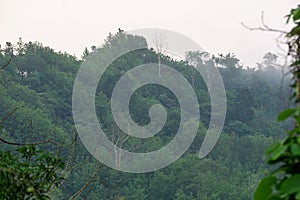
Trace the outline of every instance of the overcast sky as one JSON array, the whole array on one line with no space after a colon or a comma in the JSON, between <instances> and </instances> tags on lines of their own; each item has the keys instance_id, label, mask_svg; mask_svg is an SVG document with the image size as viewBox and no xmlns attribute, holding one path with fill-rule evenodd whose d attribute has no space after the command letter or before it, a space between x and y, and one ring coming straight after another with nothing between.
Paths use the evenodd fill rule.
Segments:
<instances>
[{"instance_id":1,"label":"overcast sky","mask_svg":"<svg viewBox=\"0 0 300 200\"><path fill-rule=\"evenodd\" d=\"M223 53L232 52L246 65L253 66L256 62L260 62L264 54L269 51L276 53L282 53L277 47L275 40L279 33L252 32L241 26L241 22L253 27L261 25L261 11L265 12L265 21L269 26L280 29L287 29L284 17L291 9L296 6L297 2L292 0L186 0L182 1L174 0L112 0L106 1L98 0L0 0L0 18L1 24L0 41L3 45L6 41L15 42L22 36L24 42L37 41L56 49L80 56L85 48L94 45L99 46L110 32L115 33L119 27L126 31L142 28L160 28L172 30L183 34L194 40L206 51L213 53Z\"/></svg>"}]
</instances>

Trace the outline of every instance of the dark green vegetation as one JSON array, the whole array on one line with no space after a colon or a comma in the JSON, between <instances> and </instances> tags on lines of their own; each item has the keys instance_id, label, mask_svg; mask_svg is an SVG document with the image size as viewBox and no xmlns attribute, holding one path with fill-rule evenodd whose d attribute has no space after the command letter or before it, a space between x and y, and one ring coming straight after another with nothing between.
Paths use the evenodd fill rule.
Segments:
<instances>
[{"instance_id":1,"label":"dark green vegetation","mask_svg":"<svg viewBox=\"0 0 300 200\"><path fill-rule=\"evenodd\" d=\"M265 200L282 199L291 200L300 199L300 135L299 137L300 129L300 4L298 7L291 10L289 15L287 15L287 23L292 23L293 25L292 29L286 33L287 43L289 47L288 55L292 60L292 64L289 66L293 75L291 87L293 91L291 98L295 100L295 104L290 108L285 110L278 115L278 121L283 121L289 119L293 119L294 123L294 128L287 130L284 138L270 146L265 153L268 158L268 163L272 165L276 164L276 168L266 177L259 184L254 195L254 200Z\"/></svg>"},{"instance_id":2,"label":"dark green vegetation","mask_svg":"<svg viewBox=\"0 0 300 200\"><path fill-rule=\"evenodd\" d=\"M37 186L25 184L25 191L36 197L32 192L44 186L48 192L44 193L54 199L68 199L79 191L79 199L104 199L157 200L174 199L178 200L199 199L226 199L231 200L252 199L255 188L268 169L262 157L264 150L270 145L284 136L283 128L275 120L279 111L287 107L289 94L287 80L282 82L281 70L276 70L276 57L268 53L260 65L260 70L245 69L239 64L239 60L232 54L213 56L198 52L189 54L186 61L176 61L167 56L161 56L160 63L173 67L187 78L194 87L200 106L201 124L194 142L184 156L171 165L159 171L143 174L131 174L115 171L96 161L85 149L78 139L74 144L75 131L72 117L71 100L73 82L81 63L90 52L86 50L81 61L66 53L59 53L38 43L23 44L21 41L14 47L8 43L0 55L0 63L3 67L9 61L13 47L15 55L9 64L0 71L0 100L1 138L7 141L20 144L37 143L36 149L53 153L50 160L40 159L38 155L28 158L27 152L14 151L16 145L11 145L1 142L0 166L30 176L32 167L22 167L15 165L15 159L36 166L40 161L57 167L47 182L51 184L50 193L48 186L41 185L44 181L37 172L37 179L31 180ZM111 65L100 81L96 98L96 106L99 121L111 140L126 149L138 152L152 151L160 148L169 142L177 131L180 118L180 107L174 95L166 88L156 85L148 85L138 89L131 99L130 108L132 118L142 125L149 123L148 109L158 102L164 105L168 113L167 121L162 131L154 137L144 140L125 136L113 121L109 100L115 83L127 70L144 63L157 63L158 56L153 49L141 49L122 56ZM217 65L223 77L227 96L227 115L223 133L217 145L207 157L201 160L197 157L210 117L210 98L203 80L193 67L188 65L192 59L198 68L204 65ZM110 35L100 49L94 48L90 51L106 51L112 53L134 41L145 44L144 38L128 35L120 31L114 35ZM1 178L0 195L5 194L4 187L7 183ZM61 163L57 156L62 157L65 165ZM1 177L10 171L4 172L1 167ZM7 159L13 160L13 165L8 164ZM63 182L59 182L60 178L66 178ZM52 187L58 184L58 188Z\"/></svg>"}]
</instances>

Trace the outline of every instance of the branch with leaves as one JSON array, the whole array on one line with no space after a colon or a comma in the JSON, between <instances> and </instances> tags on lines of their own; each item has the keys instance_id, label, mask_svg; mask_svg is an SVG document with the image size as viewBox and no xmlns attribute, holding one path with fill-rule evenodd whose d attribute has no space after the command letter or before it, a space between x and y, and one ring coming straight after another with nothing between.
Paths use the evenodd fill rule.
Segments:
<instances>
[{"instance_id":1,"label":"branch with leaves","mask_svg":"<svg viewBox=\"0 0 300 200\"><path fill-rule=\"evenodd\" d=\"M293 84L290 86L293 88L294 92L291 98L295 100L294 107L285 110L279 114L278 121L283 121L289 119L293 119L294 123L294 128L290 130L286 131L286 136L280 141L272 145L266 150L265 155L268 159L268 164L272 165L276 165L276 168L266 177L259 184L254 195L254 200L264 200L279 199L291 200L300 199L300 5L296 8L291 10L290 14L287 17L287 23L293 22L294 26L285 36L288 41L289 50L288 55L294 60L290 66L293 77Z\"/></svg>"}]
</instances>

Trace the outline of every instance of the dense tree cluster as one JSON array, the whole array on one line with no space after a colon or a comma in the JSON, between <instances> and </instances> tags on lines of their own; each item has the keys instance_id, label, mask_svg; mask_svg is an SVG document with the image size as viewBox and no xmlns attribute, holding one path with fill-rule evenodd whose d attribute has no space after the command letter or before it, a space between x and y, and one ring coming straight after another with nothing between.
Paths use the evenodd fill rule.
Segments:
<instances>
[{"instance_id":1,"label":"dense tree cluster","mask_svg":"<svg viewBox=\"0 0 300 200\"><path fill-rule=\"evenodd\" d=\"M195 140L184 156L168 167L154 172L142 174L131 174L119 172L104 166L93 158L79 141L76 144L76 151L71 152L62 150L61 155L66 164L72 165L65 174L66 179L47 195L54 199L67 199L82 188L92 175L95 169L100 164L100 170L92 181L80 195L79 199L114 199L147 200L172 199L176 200L199 199L226 199L230 200L251 199L256 186L268 168L264 163L262 156L266 147L281 137L284 133L282 126L276 122L276 117L280 110L288 106L289 91L287 89L288 81L282 81L281 71L274 67L276 63L276 55L270 53L265 56L258 70L247 68L241 65L238 58L232 54L214 56L204 52L188 52L185 61L174 60L168 56L160 55L160 62L179 71L193 86L199 101L201 119L200 126ZM18 143L31 143L47 139L68 143L72 141L75 131L71 108L73 83L80 65L88 55L99 51L108 56L122 48L127 48L133 41L139 45L147 45L144 38L127 34L120 30L115 34L110 34L102 47L97 48L85 49L82 61L66 53L56 52L52 49L36 42L23 44L21 40L16 46L9 43L1 49L0 58L0 64L4 65L11 59L11 53L15 54L7 67L0 71L0 118L5 118L6 114L17 109L2 122L0 136L7 141ZM99 83L96 97L96 108L99 121L110 139L126 149L138 152L149 152L160 148L169 142L176 134L180 118L180 106L174 94L166 88L155 84L143 86L136 91L131 99L130 110L133 119L140 125L145 125L149 123L148 111L152 104L160 103L166 108L168 116L165 126L156 136L146 139L140 139L126 136L117 126L113 119L110 107L110 98L115 84L124 73L137 65L158 62L157 53L152 49L144 48L125 55L119 58L109 66ZM215 149L205 158L200 160L197 155L210 119L210 99L207 87L195 68L205 66L218 66L223 78L226 90L227 100L227 115L223 133ZM6 162L7 157L2 156L7 151L14 151L14 147L1 142L0 164ZM55 152L56 148L51 145L40 146L50 152ZM289 122L285 122L284 126L289 126Z\"/></svg>"}]
</instances>

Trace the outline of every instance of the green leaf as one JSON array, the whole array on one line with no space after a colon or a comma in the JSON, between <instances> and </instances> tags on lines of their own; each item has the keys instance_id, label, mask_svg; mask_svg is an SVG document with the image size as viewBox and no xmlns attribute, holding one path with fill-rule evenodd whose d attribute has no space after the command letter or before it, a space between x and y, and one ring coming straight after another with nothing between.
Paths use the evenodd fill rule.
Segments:
<instances>
[{"instance_id":1,"label":"green leaf","mask_svg":"<svg viewBox=\"0 0 300 200\"><path fill-rule=\"evenodd\" d=\"M297 143L300 144L300 136L297 136Z\"/></svg>"},{"instance_id":2,"label":"green leaf","mask_svg":"<svg viewBox=\"0 0 300 200\"><path fill-rule=\"evenodd\" d=\"M298 144L293 144L291 147L291 152L295 155L300 155L300 145Z\"/></svg>"},{"instance_id":3,"label":"green leaf","mask_svg":"<svg viewBox=\"0 0 300 200\"><path fill-rule=\"evenodd\" d=\"M298 8L293 10L292 15L293 13L293 20L296 21L300 19L300 7L298 7Z\"/></svg>"},{"instance_id":4,"label":"green leaf","mask_svg":"<svg viewBox=\"0 0 300 200\"><path fill-rule=\"evenodd\" d=\"M278 121L282 121L286 120L286 119L294 114L297 110L294 108L291 108L287 109L283 111L278 115L277 119Z\"/></svg>"},{"instance_id":5,"label":"green leaf","mask_svg":"<svg viewBox=\"0 0 300 200\"><path fill-rule=\"evenodd\" d=\"M292 36L300 34L300 27L298 26L294 27L288 34L289 37L293 37Z\"/></svg>"},{"instance_id":6,"label":"green leaf","mask_svg":"<svg viewBox=\"0 0 300 200\"><path fill-rule=\"evenodd\" d=\"M295 197L295 199L300 200L300 192L298 192Z\"/></svg>"},{"instance_id":7,"label":"green leaf","mask_svg":"<svg viewBox=\"0 0 300 200\"><path fill-rule=\"evenodd\" d=\"M282 196L281 198L277 193L277 195L273 195L268 198L268 200L282 200Z\"/></svg>"},{"instance_id":8,"label":"green leaf","mask_svg":"<svg viewBox=\"0 0 300 200\"><path fill-rule=\"evenodd\" d=\"M298 192L299 194L300 190L300 174L296 174L298 175L294 175L289 178L285 179L282 184L280 188L280 192L281 191L286 194L288 195L291 194Z\"/></svg>"},{"instance_id":9,"label":"green leaf","mask_svg":"<svg viewBox=\"0 0 300 200\"><path fill-rule=\"evenodd\" d=\"M286 23L289 23L290 19L292 15L290 14L285 16L287 19Z\"/></svg>"},{"instance_id":10,"label":"green leaf","mask_svg":"<svg viewBox=\"0 0 300 200\"><path fill-rule=\"evenodd\" d=\"M288 146L280 144L280 145L273 150L271 158L268 160L273 161L279 158L286 150Z\"/></svg>"},{"instance_id":11,"label":"green leaf","mask_svg":"<svg viewBox=\"0 0 300 200\"><path fill-rule=\"evenodd\" d=\"M296 116L294 117L297 123L300 124L300 117L298 116Z\"/></svg>"},{"instance_id":12,"label":"green leaf","mask_svg":"<svg viewBox=\"0 0 300 200\"><path fill-rule=\"evenodd\" d=\"M258 186L254 194L254 200L264 200L268 199L268 198L272 193L272 186L275 185L277 180L276 177L272 176L268 176L263 179Z\"/></svg>"},{"instance_id":13,"label":"green leaf","mask_svg":"<svg viewBox=\"0 0 300 200\"><path fill-rule=\"evenodd\" d=\"M34 192L35 191L33 187L29 187L25 190L27 190L27 192Z\"/></svg>"},{"instance_id":14,"label":"green leaf","mask_svg":"<svg viewBox=\"0 0 300 200\"><path fill-rule=\"evenodd\" d=\"M265 156L267 156L271 153L272 153L274 149L275 149L279 146L280 146L281 143L279 142L277 142L272 144L266 149L265 154Z\"/></svg>"}]
</instances>

